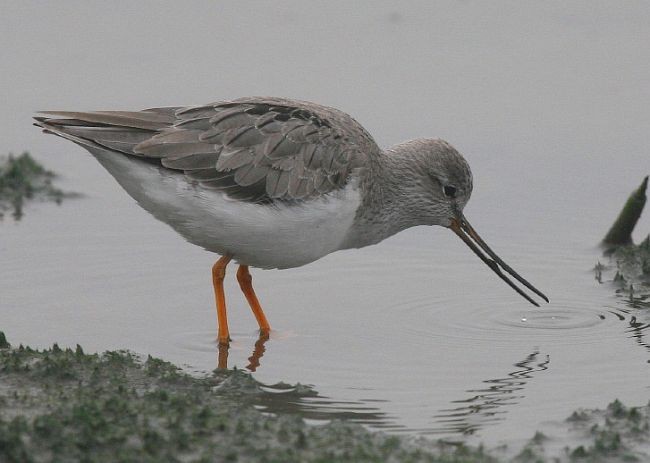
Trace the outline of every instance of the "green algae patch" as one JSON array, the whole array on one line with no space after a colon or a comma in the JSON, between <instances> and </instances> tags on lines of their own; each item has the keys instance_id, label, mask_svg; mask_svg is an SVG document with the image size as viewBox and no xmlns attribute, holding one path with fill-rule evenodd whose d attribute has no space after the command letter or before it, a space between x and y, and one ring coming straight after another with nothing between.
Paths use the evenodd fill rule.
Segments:
<instances>
[{"instance_id":1,"label":"green algae patch","mask_svg":"<svg viewBox=\"0 0 650 463\"><path fill-rule=\"evenodd\" d=\"M621 212L602 243L605 248L605 253L609 260L609 265L604 265L599 261L594 268L595 279L600 283L610 281L615 285L617 294L625 300L631 308L650 308L650 234L638 245L633 243L631 236L645 205L648 180L647 175L638 189L634 191L624 206ZM609 272L610 278L605 278Z\"/></svg>"},{"instance_id":2,"label":"green algae patch","mask_svg":"<svg viewBox=\"0 0 650 463\"><path fill-rule=\"evenodd\" d=\"M5 336L4 332L1 332L0 330L0 349L7 349L11 347Z\"/></svg>"},{"instance_id":3,"label":"green algae patch","mask_svg":"<svg viewBox=\"0 0 650 463\"><path fill-rule=\"evenodd\" d=\"M616 400L603 409L581 409L574 412L562 423L548 425L547 433L542 434L539 430L535 435L514 458L512 461L524 463L535 462L543 463L547 462L566 463L578 462L583 463L638 462L650 461L650 404L640 407L627 407L621 402Z\"/></svg>"},{"instance_id":4,"label":"green algae patch","mask_svg":"<svg viewBox=\"0 0 650 463\"><path fill-rule=\"evenodd\" d=\"M580 412L587 418L580 422L571 422L570 432L577 433L589 443L566 450L566 454L570 461L591 462L624 462L647 461L650 457L649 437L650 429L650 404L643 407L626 407L620 401L616 400L607 406L605 410L584 410Z\"/></svg>"},{"instance_id":5,"label":"green algae patch","mask_svg":"<svg viewBox=\"0 0 650 463\"><path fill-rule=\"evenodd\" d=\"M56 177L55 173L46 169L28 153L25 152L18 156L9 155L4 157L0 157L0 219L9 210L15 220L22 218L25 202L32 200L54 201L59 205L64 198L78 195L64 192L53 186L53 182Z\"/></svg>"},{"instance_id":6,"label":"green algae patch","mask_svg":"<svg viewBox=\"0 0 650 463\"><path fill-rule=\"evenodd\" d=\"M648 176L646 176L639 187L630 195L619 215L601 243L607 247L612 247L628 245L632 243L632 233L640 217L646 202L646 193L648 182Z\"/></svg>"},{"instance_id":7,"label":"green algae patch","mask_svg":"<svg viewBox=\"0 0 650 463\"><path fill-rule=\"evenodd\" d=\"M630 245L618 248L610 255L611 267L616 269L612 282L615 286L617 294L631 307L637 309L650 309L650 247L648 237L640 245Z\"/></svg>"},{"instance_id":8,"label":"green algae patch","mask_svg":"<svg viewBox=\"0 0 650 463\"><path fill-rule=\"evenodd\" d=\"M250 375L237 370L219 370L205 377L190 376L170 363L150 357L143 359L128 351L118 351L87 355L80 346L68 350L55 345L51 349L37 350L22 346L0 350L0 461L91 461L95 462L134 461L206 462L217 461L284 462L385 462L496 462L480 449L427 442L417 443L408 439L371 432L356 424L336 421L320 426L308 426L299 416L262 414L252 405L254 396L260 392L259 385Z\"/></svg>"}]
</instances>

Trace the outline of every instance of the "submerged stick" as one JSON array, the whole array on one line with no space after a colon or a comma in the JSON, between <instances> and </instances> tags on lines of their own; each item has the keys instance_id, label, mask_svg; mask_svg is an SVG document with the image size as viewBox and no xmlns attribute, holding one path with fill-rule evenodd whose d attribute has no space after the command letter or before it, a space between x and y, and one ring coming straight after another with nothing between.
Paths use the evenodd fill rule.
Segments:
<instances>
[{"instance_id":1,"label":"submerged stick","mask_svg":"<svg viewBox=\"0 0 650 463\"><path fill-rule=\"evenodd\" d=\"M632 244L632 233L646 203L646 191L648 183L648 176L646 176L639 188L632 193L628 199L616 220L603 240L602 244L608 246L619 246Z\"/></svg>"}]
</instances>

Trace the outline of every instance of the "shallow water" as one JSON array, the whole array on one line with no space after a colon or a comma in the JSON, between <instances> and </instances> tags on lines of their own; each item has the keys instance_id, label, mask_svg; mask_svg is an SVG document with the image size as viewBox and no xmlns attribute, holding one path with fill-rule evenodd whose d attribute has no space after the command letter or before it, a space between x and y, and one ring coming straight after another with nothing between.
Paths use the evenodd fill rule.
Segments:
<instances>
[{"instance_id":1,"label":"shallow water","mask_svg":"<svg viewBox=\"0 0 650 463\"><path fill-rule=\"evenodd\" d=\"M497 443L530 437L539 423L566 418L576 407L601 407L617 397L632 405L648 402L650 316L615 296L613 285L597 283L591 270L601 255L596 245L630 192L648 171L650 100L646 87L650 72L646 6L607 7L595 12L588 2L561 10L547 5L502 12L471 2L440 4L439 11L426 2L396 11L389 3L347 11L319 6L266 9L258 4L241 26L256 33L241 37L229 18L245 15L232 7L212 16L170 6L157 22L136 21L147 16L146 4L131 6L123 24L110 8L76 6L89 20L80 22L36 2L10 8L8 25L14 67L2 76L14 90L1 110L3 150L29 150L50 169L63 173L59 187L86 195L58 206L38 203L27 208L24 220L0 222L0 326L12 341L38 346L82 344L87 351L123 348L159 356L198 371L210 371L219 365L210 270L215 257L187 243L138 207L91 157L78 148L28 127L32 111L42 108L125 108L196 102L252 94L282 94L340 106L365 124L383 146L419 135L442 135L465 152L475 175L475 190L466 212L476 229L506 261L550 297L551 304L535 309L504 285L448 230L421 227L408 230L372 248L336 253L303 268L281 271L253 271L255 286L274 330L268 342L258 340L253 319L231 271L226 285L233 342L227 361L229 367L249 368L268 389L258 405L262 410L294 412L316 422L340 416L394 432ZM161 53L158 42L171 25L191 27L198 42L192 52L174 42ZM272 46L258 39L274 32L280 23L287 32ZM287 65L302 69L312 80L286 73ZM315 392L275 384L279 382L309 384ZM294 42L310 23L308 41ZM647 213L638 230L650 231ZM123 62L120 74L106 62ZM338 31L317 25L319 16ZM141 52L127 45L138 40ZM91 52L102 46L102 58Z\"/></svg>"}]
</instances>

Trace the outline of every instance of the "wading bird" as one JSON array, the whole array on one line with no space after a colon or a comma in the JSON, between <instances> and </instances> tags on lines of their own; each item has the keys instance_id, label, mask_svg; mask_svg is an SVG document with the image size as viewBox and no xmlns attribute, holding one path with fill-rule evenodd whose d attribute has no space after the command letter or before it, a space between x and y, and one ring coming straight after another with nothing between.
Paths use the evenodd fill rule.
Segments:
<instances>
[{"instance_id":1,"label":"wading bird","mask_svg":"<svg viewBox=\"0 0 650 463\"><path fill-rule=\"evenodd\" d=\"M59 111L42 112L48 117L35 117L37 127L76 143L87 149L143 208L167 224L189 241L221 256L211 269L217 309L219 345L226 345L230 342L223 285L226 267L232 259L238 263L237 279L264 336L271 328L253 289L249 268L282 269L303 266L337 250L373 245L402 230L419 225L438 225L451 229L507 284L534 305L539 305L501 271L508 273L544 301L549 299L500 259L472 228L462 212L472 193L472 175L467 161L448 143L439 139L415 139L382 151L365 128L344 112L314 103L273 97L250 97L198 106L158 108L130 112L124 111L77 112Z\"/></svg>"}]
</instances>

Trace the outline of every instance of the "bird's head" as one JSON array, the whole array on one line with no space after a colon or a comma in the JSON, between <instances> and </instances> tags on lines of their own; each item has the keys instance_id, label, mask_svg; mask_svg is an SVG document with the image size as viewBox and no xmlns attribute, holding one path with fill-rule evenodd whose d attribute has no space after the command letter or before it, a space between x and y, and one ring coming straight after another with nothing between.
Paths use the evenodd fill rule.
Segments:
<instances>
[{"instance_id":1,"label":"bird's head","mask_svg":"<svg viewBox=\"0 0 650 463\"><path fill-rule=\"evenodd\" d=\"M451 220L462 216L462 212L471 195L473 186L472 175L469 165L462 155L447 142L439 139L421 139L412 141L418 145L416 152L419 174L418 186L423 192L423 205L427 210L427 216L429 224L447 227L451 226Z\"/></svg>"},{"instance_id":2,"label":"bird's head","mask_svg":"<svg viewBox=\"0 0 650 463\"><path fill-rule=\"evenodd\" d=\"M469 165L462 155L446 141L435 139L418 139L407 142L400 147L400 151L413 159L408 163L412 168L407 182L411 197L416 197L416 203L419 210L414 212L420 216L422 224L443 226L451 230L485 263L503 280L517 292L534 305L539 305L501 271L503 270L548 303L548 298L509 266L490 248L469 223L463 214L463 210L471 195L473 186L472 175Z\"/></svg>"}]
</instances>

